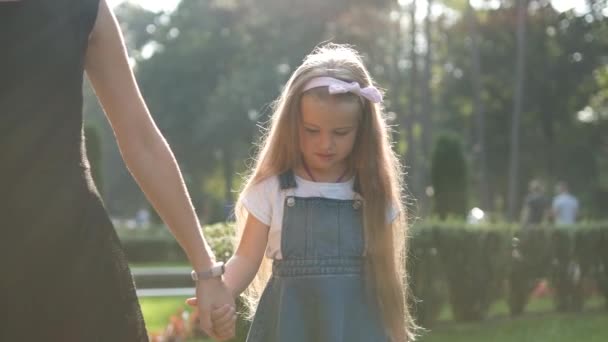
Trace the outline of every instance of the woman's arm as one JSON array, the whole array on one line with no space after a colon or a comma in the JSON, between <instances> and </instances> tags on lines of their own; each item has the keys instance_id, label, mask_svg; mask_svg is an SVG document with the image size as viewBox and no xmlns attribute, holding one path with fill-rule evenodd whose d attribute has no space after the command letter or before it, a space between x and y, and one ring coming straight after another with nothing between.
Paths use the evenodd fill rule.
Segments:
<instances>
[{"instance_id":1,"label":"woman's arm","mask_svg":"<svg viewBox=\"0 0 608 342\"><path fill-rule=\"evenodd\" d=\"M122 156L128 168L147 197L172 232L187 255L194 269L200 272L209 269L214 261L214 255L202 235L197 217L191 203L177 164L171 150L156 126L139 91L136 81L129 65L126 50L118 24L105 0L101 0L98 16L90 37L85 64L87 74L113 129ZM229 304L235 305L232 297L220 278L215 278L197 282L197 294L203 300L198 304L201 311L203 329L213 336L208 314L213 307Z\"/></svg>"}]
</instances>

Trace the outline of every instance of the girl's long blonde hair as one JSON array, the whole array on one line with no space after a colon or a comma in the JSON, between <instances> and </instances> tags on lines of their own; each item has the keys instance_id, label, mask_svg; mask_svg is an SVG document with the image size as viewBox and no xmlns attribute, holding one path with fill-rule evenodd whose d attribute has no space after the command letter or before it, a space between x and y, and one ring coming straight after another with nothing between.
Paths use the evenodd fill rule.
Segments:
<instances>
[{"instance_id":1,"label":"girl's long blonde hair","mask_svg":"<svg viewBox=\"0 0 608 342\"><path fill-rule=\"evenodd\" d=\"M366 276L369 287L376 298L386 327L393 342L413 341L415 325L407 307L407 281L405 267L407 227L405 213L402 204L402 168L391 146L391 140L388 128L383 117L381 106L364 100L357 138L350 159L356 177L357 187L365 202L363 213L366 244ZM242 194L247 193L250 187L269 177L275 176L301 165L301 153L299 148L298 129L302 88L313 77L328 76L348 81L357 81L363 88L372 84L372 80L357 52L345 45L327 44L316 49L306 58L289 79L280 96L274 104L270 127L262 138L253 169L247 178L236 205L237 240L241 236L247 213L242 203ZM244 297L252 313L271 273L271 263L265 258L254 280L245 293ZM387 222L387 215L392 205L398 213L398 218L391 223Z\"/></svg>"}]
</instances>

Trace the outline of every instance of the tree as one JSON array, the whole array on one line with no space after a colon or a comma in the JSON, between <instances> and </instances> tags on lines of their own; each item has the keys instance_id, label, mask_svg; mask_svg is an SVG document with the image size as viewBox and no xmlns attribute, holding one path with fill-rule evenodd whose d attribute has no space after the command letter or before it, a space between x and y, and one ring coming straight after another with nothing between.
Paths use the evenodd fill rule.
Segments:
<instances>
[{"instance_id":1,"label":"tree","mask_svg":"<svg viewBox=\"0 0 608 342\"><path fill-rule=\"evenodd\" d=\"M465 160L463 154L461 141L457 136L450 134L443 134L438 137L434 150L432 159L431 178L434 191L434 211L442 220L452 216L463 219L467 213L467 176Z\"/></svg>"},{"instance_id":2,"label":"tree","mask_svg":"<svg viewBox=\"0 0 608 342\"><path fill-rule=\"evenodd\" d=\"M487 162L485 138L486 137L485 116L483 104L481 99L482 93L481 77L482 69L480 58L477 14L474 10L469 0L466 1L466 16L469 23L471 50L471 68L473 115L476 119L475 140L473 150L477 157L477 164L478 186L477 184L478 197L481 207L487 210L493 210L493 205L489 193L489 188L487 176Z\"/></svg>"},{"instance_id":3,"label":"tree","mask_svg":"<svg viewBox=\"0 0 608 342\"><path fill-rule=\"evenodd\" d=\"M519 194L518 190L519 172L519 156L520 140L519 133L523 99L523 95L525 78L525 66L526 28L528 5L527 0L518 0L517 13L517 43L515 73L515 88L513 100L513 111L511 123L510 159L509 166L508 209L508 220L516 220L516 202Z\"/></svg>"}]
</instances>

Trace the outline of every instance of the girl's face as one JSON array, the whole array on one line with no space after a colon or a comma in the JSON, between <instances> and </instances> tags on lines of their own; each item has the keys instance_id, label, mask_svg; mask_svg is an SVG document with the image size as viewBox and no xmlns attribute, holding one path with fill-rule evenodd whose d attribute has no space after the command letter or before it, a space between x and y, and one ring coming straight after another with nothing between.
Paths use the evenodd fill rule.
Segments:
<instances>
[{"instance_id":1,"label":"girl's face","mask_svg":"<svg viewBox=\"0 0 608 342\"><path fill-rule=\"evenodd\" d=\"M301 103L301 120L299 126L299 146L305 162L314 175L329 177L337 177L344 172L348 158L353 148L357 134L361 110L359 101L345 101L330 97L326 99L320 99L310 94L302 96Z\"/></svg>"}]
</instances>

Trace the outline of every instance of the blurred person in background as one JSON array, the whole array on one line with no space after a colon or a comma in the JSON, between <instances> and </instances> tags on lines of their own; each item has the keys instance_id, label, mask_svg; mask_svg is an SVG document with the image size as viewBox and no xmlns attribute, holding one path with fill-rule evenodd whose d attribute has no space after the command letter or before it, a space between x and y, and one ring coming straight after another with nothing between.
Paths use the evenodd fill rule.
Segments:
<instances>
[{"instance_id":1,"label":"blurred person in background","mask_svg":"<svg viewBox=\"0 0 608 342\"><path fill-rule=\"evenodd\" d=\"M544 188L541 182L537 178L530 181L528 189L528 193L525 197L521 215L521 222L523 227L526 228L532 226L539 225L548 218L549 212L549 200L545 194Z\"/></svg>"},{"instance_id":2,"label":"blurred person in background","mask_svg":"<svg viewBox=\"0 0 608 342\"><path fill-rule=\"evenodd\" d=\"M579 207L579 200L569 192L569 188L567 182L559 181L556 186L556 192L557 194L554 198L552 204L552 214L555 224L559 226L562 225L570 225L575 224L578 217Z\"/></svg>"}]
</instances>

